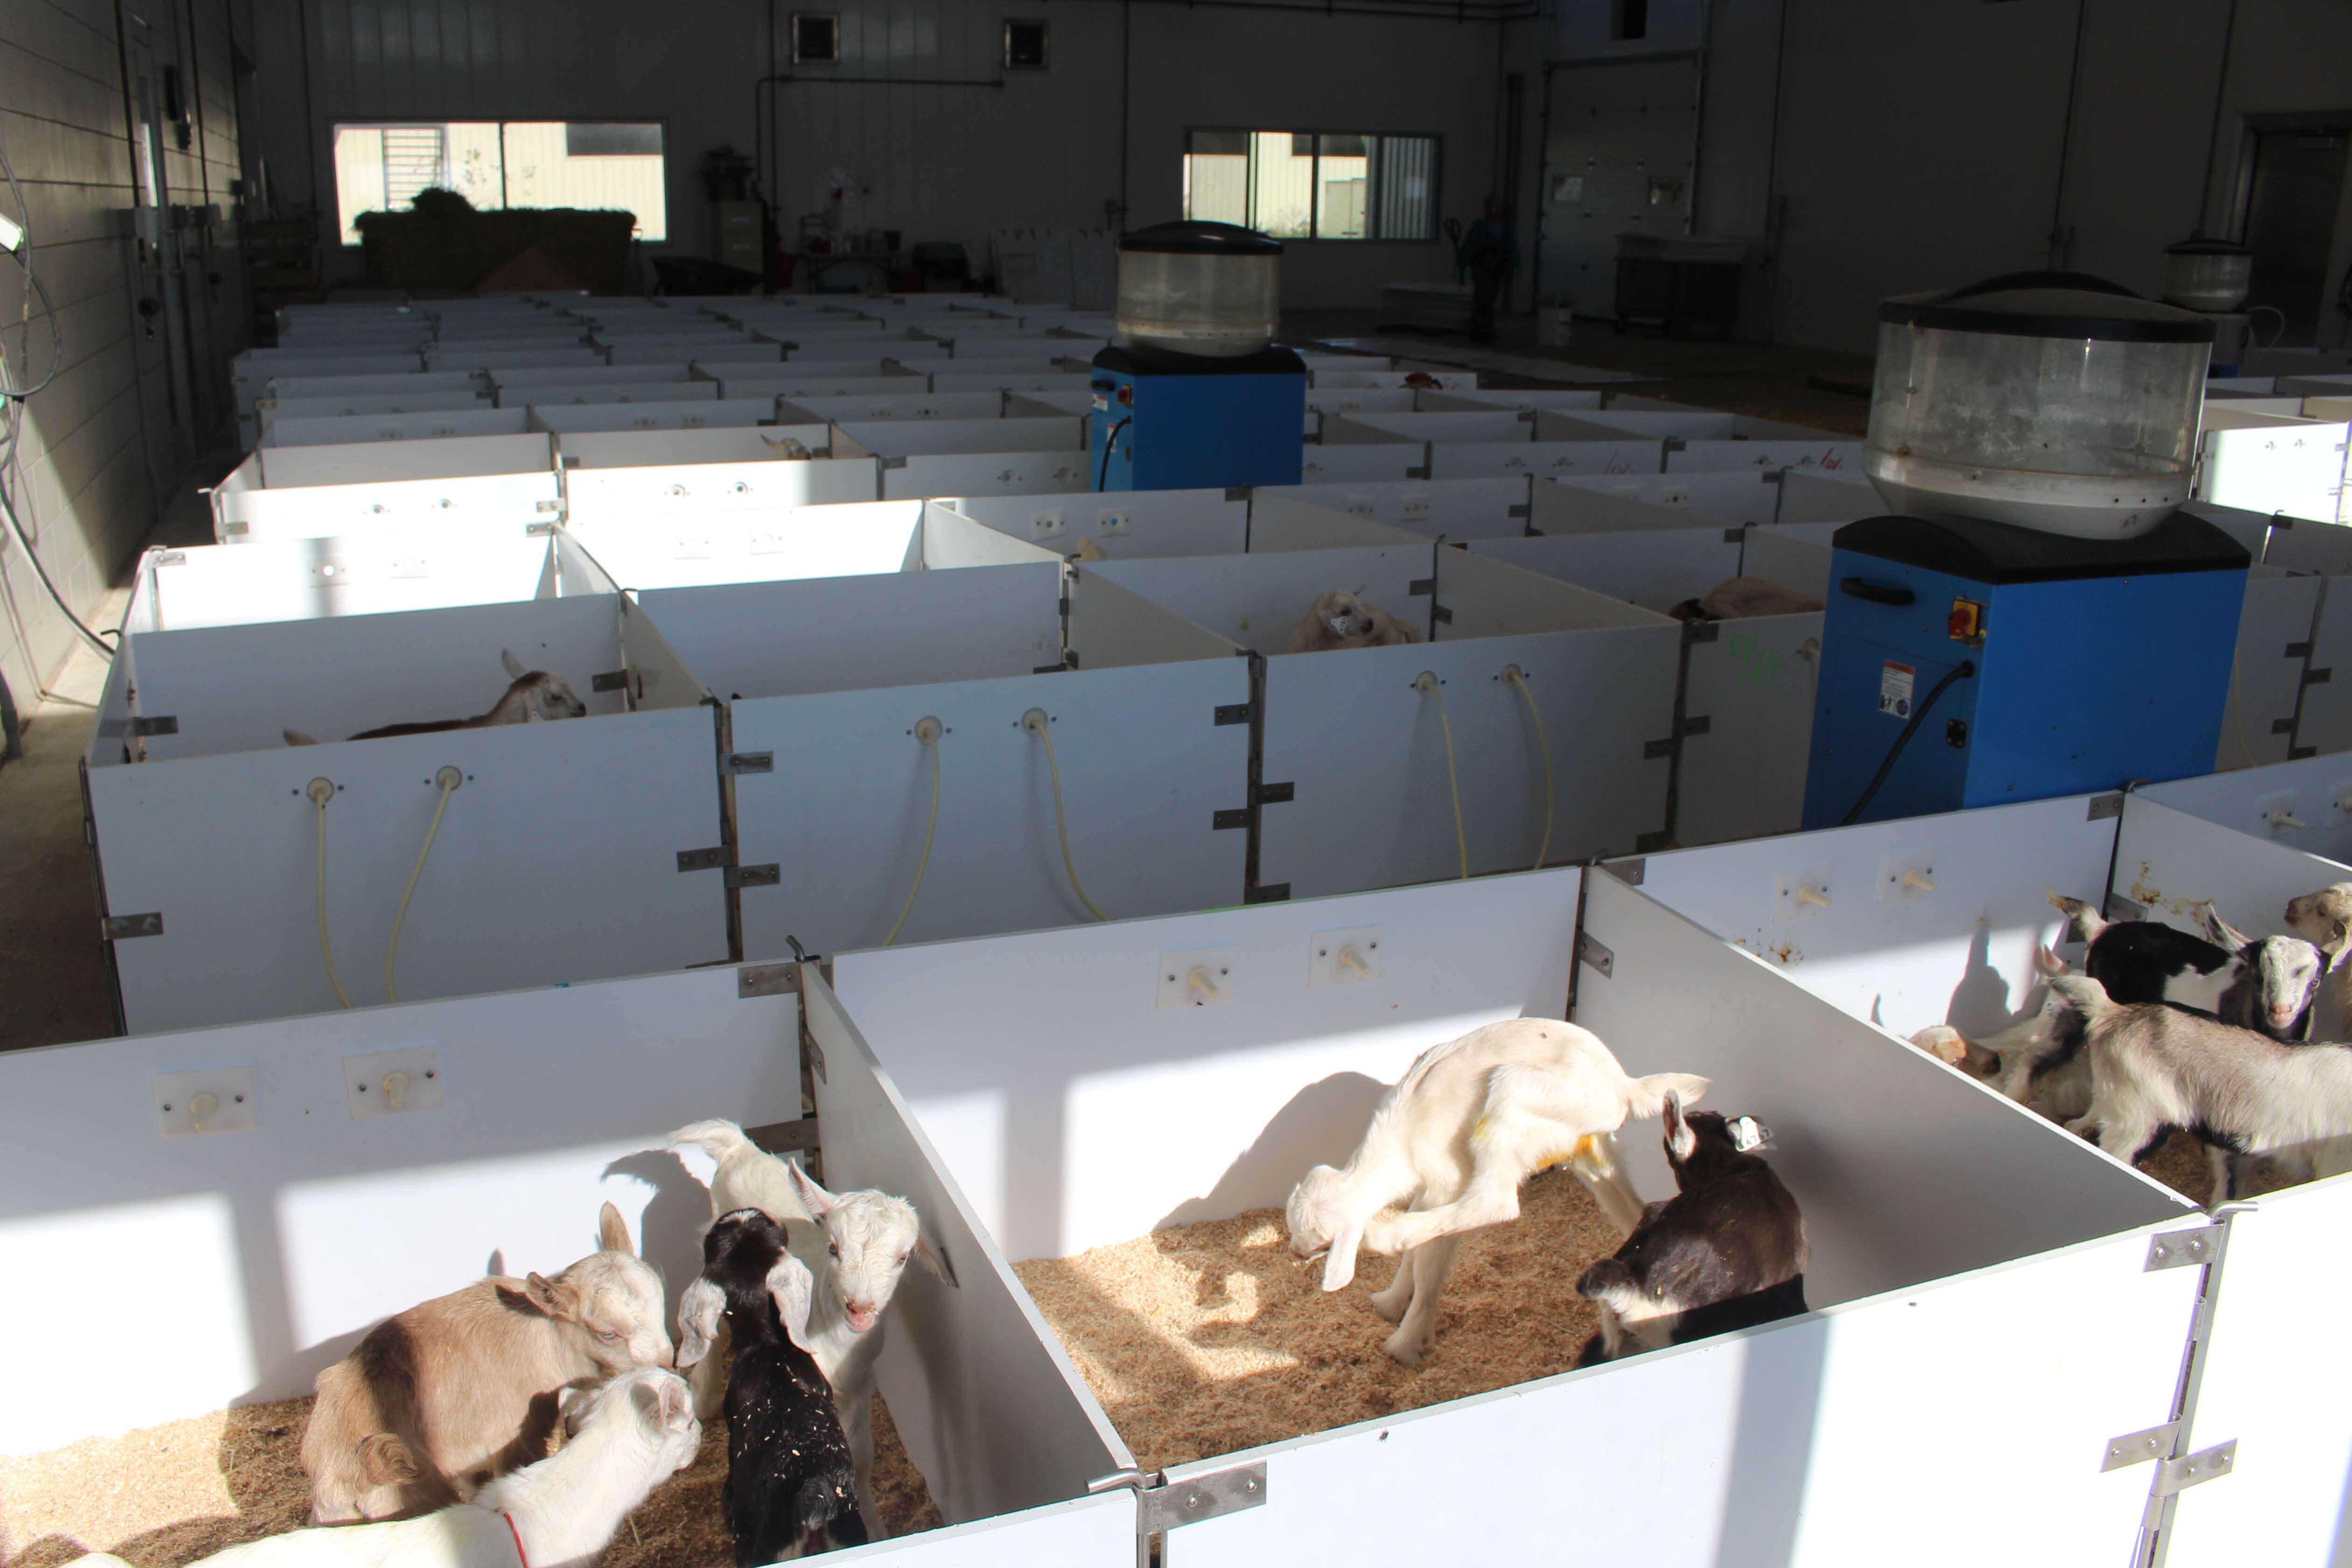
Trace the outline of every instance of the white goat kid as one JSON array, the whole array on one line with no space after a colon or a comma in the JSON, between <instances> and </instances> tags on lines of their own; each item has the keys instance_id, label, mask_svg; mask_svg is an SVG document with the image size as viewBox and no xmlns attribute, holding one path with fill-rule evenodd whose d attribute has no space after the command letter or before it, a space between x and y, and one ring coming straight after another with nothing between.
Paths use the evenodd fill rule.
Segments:
<instances>
[{"instance_id":1,"label":"white goat kid","mask_svg":"<svg viewBox=\"0 0 2352 1568\"><path fill-rule=\"evenodd\" d=\"M755 1207L787 1226L793 1251L816 1279L803 1343L830 1384L855 1464L859 1510L872 1536L883 1533L872 1488L874 1364L884 1341L880 1322L911 1257L944 1279L946 1273L920 1232L919 1215L905 1199L873 1190L828 1193L797 1165L761 1150L732 1122L714 1119L678 1129L670 1142L699 1146L719 1163L711 1183L713 1216ZM707 1416L724 1398L727 1357L706 1355L692 1368L698 1411Z\"/></svg>"},{"instance_id":2,"label":"white goat kid","mask_svg":"<svg viewBox=\"0 0 2352 1568\"><path fill-rule=\"evenodd\" d=\"M562 1408L569 1439L557 1454L490 1482L469 1501L406 1520L303 1529L236 1546L202 1560L194 1568L587 1568L604 1552L625 1519L664 1480L693 1463L702 1434L685 1380L667 1369L647 1367L625 1373L593 1391L568 1391ZM116 1557L94 1553L77 1561L87 1568L128 1568Z\"/></svg>"},{"instance_id":3,"label":"white goat kid","mask_svg":"<svg viewBox=\"0 0 2352 1568\"><path fill-rule=\"evenodd\" d=\"M1409 1367L1433 1347L1437 1308L1464 1233L1517 1218L1519 1185L1536 1172L1564 1163L1591 1191L1606 1218L1629 1232L1642 1215L1641 1200L1621 1171L1613 1134L1629 1116L1657 1116L1670 1090L1696 1101L1709 1080L1680 1072L1630 1079L1602 1042L1581 1027L1554 1020L1516 1019L1487 1026L1425 1052L1377 1106L1363 1141L1344 1168L1316 1165L1295 1188L1286 1205L1292 1251L1303 1258L1328 1248L1322 1288L1336 1292L1352 1281L1359 1249L1404 1255L1390 1285L1372 1298L1375 1308L1399 1327L1384 1343L1388 1354ZM1410 1211L1393 1218L1381 1212L1401 1204Z\"/></svg>"}]
</instances>

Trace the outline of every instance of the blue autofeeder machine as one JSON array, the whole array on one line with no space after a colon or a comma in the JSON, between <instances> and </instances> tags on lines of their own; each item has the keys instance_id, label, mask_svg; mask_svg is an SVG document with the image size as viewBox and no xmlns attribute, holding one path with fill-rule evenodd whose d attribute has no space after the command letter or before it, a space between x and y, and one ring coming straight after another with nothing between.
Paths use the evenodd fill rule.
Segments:
<instances>
[{"instance_id":1,"label":"blue autofeeder machine","mask_svg":"<svg viewBox=\"0 0 2352 1568\"><path fill-rule=\"evenodd\" d=\"M1803 822L1807 829L2081 793L2210 772L2217 758L2251 555L2214 524L2178 510L2189 494L2211 321L2081 274L2032 273L1884 303L1865 466L1884 500L1899 513L1849 523L1835 533Z\"/></svg>"},{"instance_id":2,"label":"blue autofeeder machine","mask_svg":"<svg viewBox=\"0 0 2352 1568\"><path fill-rule=\"evenodd\" d=\"M1279 313L1279 243L1248 229L1223 223L1188 221L1160 225L1128 235L1120 241L1118 325L1123 342L1102 351L1093 362L1091 439L1097 490L1211 488L1301 482L1307 373L1296 353L1271 345Z\"/></svg>"}]
</instances>

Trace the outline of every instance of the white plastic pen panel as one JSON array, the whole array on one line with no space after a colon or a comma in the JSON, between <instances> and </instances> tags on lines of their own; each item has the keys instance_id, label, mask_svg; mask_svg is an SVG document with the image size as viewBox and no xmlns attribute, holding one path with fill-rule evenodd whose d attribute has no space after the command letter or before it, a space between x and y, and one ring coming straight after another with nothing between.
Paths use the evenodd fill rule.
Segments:
<instances>
[{"instance_id":1,"label":"white plastic pen panel","mask_svg":"<svg viewBox=\"0 0 2352 1568\"><path fill-rule=\"evenodd\" d=\"M1543 441L1513 443L1433 442L1429 448L1429 472L1433 479L1459 479L1501 475L1528 475L1548 478L1590 475L1648 475L1657 473L1662 444L1629 439L1619 441Z\"/></svg>"},{"instance_id":2,"label":"white plastic pen panel","mask_svg":"<svg viewBox=\"0 0 2352 1568\"><path fill-rule=\"evenodd\" d=\"M616 404L595 403L566 405L530 405L529 411L533 427L557 433L626 430L741 428L774 424L777 413L775 402L767 399L658 400Z\"/></svg>"},{"instance_id":3,"label":"white plastic pen panel","mask_svg":"<svg viewBox=\"0 0 2352 1568\"><path fill-rule=\"evenodd\" d=\"M1685 508L1703 516L1738 525L1772 523L1779 519L1781 491L1778 486L1765 482L1760 473L1676 473L1603 476L1557 476L1563 486L1620 496L1654 505Z\"/></svg>"},{"instance_id":4,"label":"white plastic pen panel","mask_svg":"<svg viewBox=\"0 0 2352 1568\"><path fill-rule=\"evenodd\" d=\"M1527 532L1529 511L1528 481L1520 477L1466 479L1406 479L1255 488L1253 497L1283 497L1389 524L1433 538L1464 539L1520 536Z\"/></svg>"},{"instance_id":5,"label":"white plastic pen panel","mask_svg":"<svg viewBox=\"0 0 2352 1568\"><path fill-rule=\"evenodd\" d=\"M148 551L142 557L123 625L137 633L507 602L613 591L614 586L575 544L560 537L501 531L470 538L450 529L420 529L326 539L276 540L239 544Z\"/></svg>"},{"instance_id":6,"label":"white plastic pen panel","mask_svg":"<svg viewBox=\"0 0 2352 1568\"><path fill-rule=\"evenodd\" d=\"M362 442L434 439L460 437L523 435L529 432L529 416L523 409L495 409L484 402L478 406L440 411L406 411L319 417L287 417L274 415L264 423L260 444L265 447L342 445Z\"/></svg>"},{"instance_id":7,"label":"white plastic pen panel","mask_svg":"<svg viewBox=\"0 0 2352 1568\"><path fill-rule=\"evenodd\" d=\"M1066 556L1089 541L1111 560L1242 553L1247 549L1252 500L1233 490L1213 489L1030 497L961 496L938 502L986 526Z\"/></svg>"}]
</instances>

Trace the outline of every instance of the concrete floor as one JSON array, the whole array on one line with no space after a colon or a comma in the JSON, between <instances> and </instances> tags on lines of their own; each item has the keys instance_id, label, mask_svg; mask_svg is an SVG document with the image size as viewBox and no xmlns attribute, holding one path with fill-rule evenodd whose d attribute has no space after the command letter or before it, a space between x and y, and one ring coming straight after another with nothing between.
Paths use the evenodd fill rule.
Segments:
<instances>
[{"instance_id":1,"label":"concrete floor","mask_svg":"<svg viewBox=\"0 0 2352 1568\"><path fill-rule=\"evenodd\" d=\"M85 646L55 679L46 700L17 693L25 715L24 754L0 765L0 1050L27 1047L111 1035L114 1026L91 863L84 837L78 763L91 738L107 663ZM1557 351L1535 345L1532 321L1506 319L1495 346L1472 345L1456 334L1415 334L1426 358L1476 363L1493 354L1513 361L1507 370L1485 370L1494 385L1541 385L1521 361L1557 361L1660 377L1642 394L1738 413L1801 423L1859 436L1866 420L1869 361L1864 357L1773 345L1699 342L1617 333L1606 324L1579 321L1570 347ZM212 533L206 501L192 487L176 493L152 545L208 544ZM1328 339L1370 335L1377 326L1370 311L1296 312L1284 322L1289 335ZM119 622L130 594L127 580L110 594L95 626ZM206 477L227 471L235 461L214 458L196 466Z\"/></svg>"},{"instance_id":2,"label":"concrete floor","mask_svg":"<svg viewBox=\"0 0 2352 1568\"><path fill-rule=\"evenodd\" d=\"M108 662L84 643L42 694L16 694L25 717L22 755L0 764L0 1050L42 1046L111 1035L116 1032L92 864L84 832L79 765L94 732L96 708L107 679ZM179 545L211 542L210 518L205 498L187 488L176 494L152 542ZM101 629L120 623L131 594L128 580L112 589L89 624Z\"/></svg>"}]
</instances>

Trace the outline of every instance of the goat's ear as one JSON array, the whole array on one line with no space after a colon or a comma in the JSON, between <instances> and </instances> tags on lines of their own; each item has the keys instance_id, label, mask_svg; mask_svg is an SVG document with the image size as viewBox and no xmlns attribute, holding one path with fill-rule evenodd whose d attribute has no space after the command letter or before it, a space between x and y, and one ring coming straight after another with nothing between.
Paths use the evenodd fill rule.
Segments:
<instances>
[{"instance_id":1,"label":"goat's ear","mask_svg":"<svg viewBox=\"0 0 2352 1568\"><path fill-rule=\"evenodd\" d=\"M666 1377L659 1380L659 1410L662 1426L668 1431L681 1432L689 1428L695 1421L693 1393L682 1378Z\"/></svg>"},{"instance_id":2,"label":"goat's ear","mask_svg":"<svg viewBox=\"0 0 2352 1568\"><path fill-rule=\"evenodd\" d=\"M835 1196L817 1184L797 1163L787 1161L786 1165L788 1180L793 1191L812 1218L822 1223L835 1205Z\"/></svg>"},{"instance_id":3,"label":"goat's ear","mask_svg":"<svg viewBox=\"0 0 2352 1568\"><path fill-rule=\"evenodd\" d=\"M556 1396L559 1417L567 1438L576 1437L586 1416L594 1405L596 1390L589 1387L568 1386L558 1391Z\"/></svg>"},{"instance_id":4,"label":"goat's ear","mask_svg":"<svg viewBox=\"0 0 2352 1568\"><path fill-rule=\"evenodd\" d=\"M531 1304L552 1318L570 1319L576 1317L578 1310L578 1293L576 1286L567 1279L550 1280L537 1272L527 1275L525 1294Z\"/></svg>"},{"instance_id":5,"label":"goat's ear","mask_svg":"<svg viewBox=\"0 0 2352 1568\"><path fill-rule=\"evenodd\" d=\"M712 1352L725 1309L725 1295L719 1286L706 1278L698 1278L682 1293L678 1312L679 1341L674 1364L679 1369L691 1368Z\"/></svg>"},{"instance_id":6,"label":"goat's ear","mask_svg":"<svg viewBox=\"0 0 2352 1568\"><path fill-rule=\"evenodd\" d=\"M617 1207L609 1200L601 1206L599 1216L599 1249L635 1256L628 1230Z\"/></svg>"},{"instance_id":7,"label":"goat's ear","mask_svg":"<svg viewBox=\"0 0 2352 1568\"><path fill-rule=\"evenodd\" d=\"M1346 1289L1351 1282L1354 1276L1357 1256L1364 1238L1365 1226L1362 1221L1349 1221L1342 1226L1333 1237L1327 1255L1321 1287L1325 1292L1334 1292Z\"/></svg>"},{"instance_id":8,"label":"goat's ear","mask_svg":"<svg viewBox=\"0 0 2352 1568\"><path fill-rule=\"evenodd\" d=\"M2033 961L2037 971L2045 977L2053 977L2067 972L2067 964L2054 951L2053 947L2048 944L2037 944Z\"/></svg>"},{"instance_id":9,"label":"goat's ear","mask_svg":"<svg viewBox=\"0 0 2352 1568\"><path fill-rule=\"evenodd\" d=\"M913 1256L936 1278L952 1286L957 1283L951 1272L939 1254L925 1237L919 1237L913 1249Z\"/></svg>"},{"instance_id":10,"label":"goat's ear","mask_svg":"<svg viewBox=\"0 0 2352 1568\"><path fill-rule=\"evenodd\" d=\"M1685 1118L1683 1099L1678 1089L1669 1089L1664 1095L1661 1113L1664 1127L1664 1140L1667 1151L1673 1159L1678 1162L1688 1160L1696 1151L1696 1138Z\"/></svg>"},{"instance_id":11,"label":"goat's ear","mask_svg":"<svg viewBox=\"0 0 2352 1568\"><path fill-rule=\"evenodd\" d=\"M2233 954L2241 952L2249 944L2250 939L2221 918L2210 902L2200 905L2202 923L2211 940Z\"/></svg>"},{"instance_id":12,"label":"goat's ear","mask_svg":"<svg viewBox=\"0 0 2352 1568\"><path fill-rule=\"evenodd\" d=\"M1631 1271L1625 1263L1616 1257L1608 1257L1597 1260L1587 1268L1577 1282L1578 1294L1589 1298L1597 1298L1613 1289L1633 1289L1634 1283Z\"/></svg>"},{"instance_id":13,"label":"goat's ear","mask_svg":"<svg viewBox=\"0 0 2352 1568\"><path fill-rule=\"evenodd\" d=\"M528 673L527 668L509 648L501 648L501 658L503 667L510 678L519 679Z\"/></svg>"},{"instance_id":14,"label":"goat's ear","mask_svg":"<svg viewBox=\"0 0 2352 1568\"><path fill-rule=\"evenodd\" d=\"M768 1273L765 1282L787 1337L799 1348L814 1353L807 1325L814 1300L814 1281L808 1268L788 1251Z\"/></svg>"}]
</instances>

